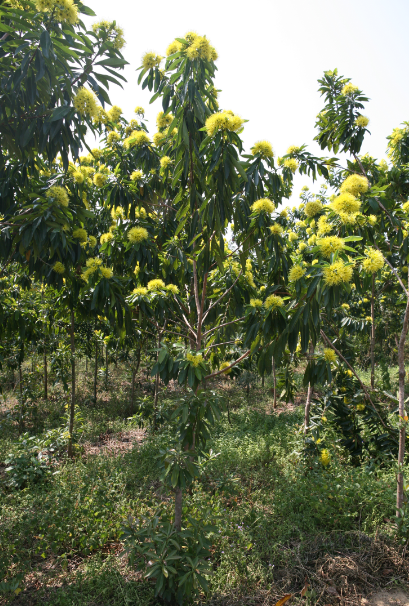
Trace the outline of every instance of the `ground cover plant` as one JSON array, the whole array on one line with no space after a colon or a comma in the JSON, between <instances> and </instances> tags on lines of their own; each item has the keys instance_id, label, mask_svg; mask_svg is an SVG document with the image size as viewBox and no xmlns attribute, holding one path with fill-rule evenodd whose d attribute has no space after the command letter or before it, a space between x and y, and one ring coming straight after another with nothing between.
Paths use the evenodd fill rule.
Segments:
<instances>
[{"instance_id":1,"label":"ground cover plant","mask_svg":"<svg viewBox=\"0 0 409 606\"><path fill-rule=\"evenodd\" d=\"M405 360L409 315L408 125L395 129L387 142L388 162L360 154L369 121L362 113L367 98L357 86L334 70L325 72L318 85L325 104L316 120L316 139L326 154L344 153L344 163L332 156L314 157L303 144L276 158L270 141L257 141L247 155L240 138L247 120L219 106L216 84L217 52L206 37L190 32L170 43L165 58L150 51L143 56L137 80L159 106L156 134L150 136L141 106L129 121L107 95L108 83L120 85L124 39L119 25L100 20L88 32L78 16L93 12L72 0L13 2L1 7L3 101L1 105L0 224L0 314L2 514L1 596L5 602L66 604L280 602L357 601L377 585L406 582L409 533L405 450L408 418ZM325 181L314 193L304 186L299 207L287 208L295 172ZM84 156L87 131L98 135L101 143Z\"/></svg>"}]
</instances>

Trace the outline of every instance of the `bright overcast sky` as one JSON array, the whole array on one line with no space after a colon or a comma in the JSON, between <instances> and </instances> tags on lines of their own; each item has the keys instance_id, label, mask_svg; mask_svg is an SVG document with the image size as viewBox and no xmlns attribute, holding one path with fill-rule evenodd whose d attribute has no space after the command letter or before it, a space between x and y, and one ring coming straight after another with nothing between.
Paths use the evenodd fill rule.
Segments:
<instances>
[{"instance_id":1,"label":"bright overcast sky","mask_svg":"<svg viewBox=\"0 0 409 606\"><path fill-rule=\"evenodd\" d=\"M370 99L363 113L369 117L371 136L367 136L362 151L380 159L385 157L386 142L385 137L405 120L409 120L409 77L408 73L409 43L407 28L409 21L409 0L259 0L236 2L217 0L202 2L187 0L136 2L129 0L84 0L96 13L98 19L116 20L123 29L127 43L122 52L130 64L123 72L128 81L123 90L117 87L110 89L111 102L120 106L128 120L132 118L135 105L141 105L145 108L151 134L156 131L155 116L161 108L159 100L149 107L150 93L136 85L142 54L149 50L163 55L172 40L192 30L207 36L219 54L215 86L221 90L219 101L222 108L231 110L249 120L242 135L247 151L258 139L267 139L272 143L276 155L283 155L289 146L307 143L311 152L320 155L320 148L313 142L315 117L324 104L317 90L317 80L325 70L338 68L340 74L350 78ZM296 201L301 187L306 181L305 177L297 177L295 183L294 196Z\"/></svg>"}]
</instances>

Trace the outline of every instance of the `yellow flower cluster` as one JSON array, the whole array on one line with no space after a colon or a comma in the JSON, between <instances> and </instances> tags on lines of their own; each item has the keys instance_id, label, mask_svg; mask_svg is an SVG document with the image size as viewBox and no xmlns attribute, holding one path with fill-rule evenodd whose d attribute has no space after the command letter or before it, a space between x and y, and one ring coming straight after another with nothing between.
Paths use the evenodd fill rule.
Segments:
<instances>
[{"instance_id":1,"label":"yellow flower cluster","mask_svg":"<svg viewBox=\"0 0 409 606\"><path fill-rule=\"evenodd\" d=\"M286 154L289 155L293 155L299 152L301 147L293 145L288 148Z\"/></svg>"},{"instance_id":2,"label":"yellow flower cluster","mask_svg":"<svg viewBox=\"0 0 409 606\"><path fill-rule=\"evenodd\" d=\"M53 269L54 271L59 274L63 274L65 272L65 268L63 264L60 262L58 261L54 264Z\"/></svg>"},{"instance_id":3,"label":"yellow flower cluster","mask_svg":"<svg viewBox=\"0 0 409 606\"><path fill-rule=\"evenodd\" d=\"M161 168L163 171L167 169L170 165L172 162L171 158L168 156L163 156L160 160L160 164Z\"/></svg>"},{"instance_id":4,"label":"yellow flower cluster","mask_svg":"<svg viewBox=\"0 0 409 606\"><path fill-rule=\"evenodd\" d=\"M148 293L148 289L145 287L138 287L133 290L133 294L135 294L139 296L146 296Z\"/></svg>"},{"instance_id":5,"label":"yellow flower cluster","mask_svg":"<svg viewBox=\"0 0 409 606\"><path fill-rule=\"evenodd\" d=\"M311 218L317 215L321 211L323 207L322 203L318 200L314 200L316 201L311 201L307 202L305 206L304 211L307 217Z\"/></svg>"},{"instance_id":6,"label":"yellow flower cluster","mask_svg":"<svg viewBox=\"0 0 409 606\"><path fill-rule=\"evenodd\" d=\"M291 231L291 232L288 233L288 238L290 242L294 242L298 240L298 237L296 233Z\"/></svg>"},{"instance_id":7,"label":"yellow flower cluster","mask_svg":"<svg viewBox=\"0 0 409 606\"><path fill-rule=\"evenodd\" d=\"M354 124L360 128L365 128L369 123L369 118L366 117L362 115L359 115L356 119Z\"/></svg>"},{"instance_id":8,"label":"yellow flower cluster","mask_svg":"<svg viewBox=\"0 0 409 606\"><path fill-rule=\"evenodd\" d=\"M113 276L113 271L111 268L101 267L100 269L101 273L104 278L109 279Z\"/></svg>"},{"instance_id":9,"label":"yellow flower cluster","mask_svg":"<svg viewBox=\"0 0 409 606\"><path fill-rule=\"evenodd\" d=\"M99 268L98 267L102 265L102 260L98 258L88 258L86 262L86 266L89 268L93 268L94 270L94 271Z\"/></svg>"},{"instance_id":10,"label":"yellow flower cluster","mask_svg":"<svg viewBox=\"0 0 409 606\"><path fill-rule=\"evenodd\" d=\"M113 235L111 232L108 232L101 235L100 240L101 245L108 243L109 243L113 240L114 236Z\"/></svg>"},{"instance_id":11,"label":"yellow flower cluster","mask_svg":"<svg viewBox=\"0 0 409 606\"><path fill-rule=\"evenodd\" d=\"M329 236L318 240L317 244L320 248L320 252L326 257L330 257L332 253L343 250L345 246L344 241L340 238L336 236Z\"/></svg>"},{"instance_id":12,"label":"yellow flower cluster","mask_svg":"<svg viewBox=\"0 0 409 606\"><path fill-rule=\"evenodd\" d=\"M231 365L231 362L225 361L220 364L219 370L223 370L227 368ZM223 374L227 374L226 375L231 373L232 369L230 368L229 370L225 370Z\"/></svg>"},{"instance_id":13,"label":"yellow flower cluster","mask_svg":"<svg viewBox=\"0 0 409 606\"><path fill-rule=\"evenodd\" d=\"M251 205L251 210L256 213L259 214L262 212L270 213L270 214L275 210L275 206L272 201L266 198L262 198L253 203L252 207Z\"/></svg>"},{"instance_id":14,"label":"yellow flower cluster","mask_svg":"<svg viewBox=\"0 0 409 606\"><path fill-rule=\"evenodd\" d=\"M373 248L369 248L366 252L366 257L363 262L362 266L365 272L373 274L380 270L384 265L384 258L381 252Z\"/></svg>"},{"instance_id":15,"label":"yellow flower cluster","mask_svg":"<svg viewBox=\"0 0 409 606\"><path fill-rule=\"evenodd\" d=\"M350 307L347 303L343 303L341 306L343 309L348 310L350 309Z\"/></svg>"},{"instance_id":16,"label":"yellow flower cluster","mask_svg":"<svg viewBox=\"0 0 409 606\"><path fill-rule=\"evenodd\" d=\"M186 49L186 55L189 59L193 60L198 59L203 59L207 61L216 60L218 56L216 50L211 45L208 39L204 36L199 36L193 32L189 32L184 38L189 42L190 46Z\"/></svg>"},{"instance_id":17,"label":"yellow flower cluster","mask_svg":"<svg viewBox=\"0 0 409 606\"><path fill-rule=\"evenodd\" d=\"M147 216L146 210L142 207L138 210L137 208L135 211L135 218L137 219L141 219L139 218L145 219Z\"/></svg>"},{"instance_id":18,"label":"yellow flower cluster","mask_svg":"<svg viewBox=\"0 0 409 606\"><path fill-rule=\"evenodd\" d=\"M259 308L263 306L263 304L262 300L256 298L252 298L251 300L250 298L250 306L254 307L255 308Z\"/></svg>"},{"instance_id":19,"label":"yellow flower cluster","mask_svg":"<svg viewBox=\"0 0 409 606\"><path fill-rule=\"evenodd\" d=\"M72 234L73 238L77 239L81 242L87 242L88 236L87 232L85 229L81 228L78 228L74 230Z\"/></svg>"},{"instance_id":20,"label":"yellow flower cluster","mask_svg":"<svg viewBox=\"0 0 409 606\"><path fill-rule=\"evenodd\" d=\"M219 112L212 115L206 120L205 126L207 133L207 135L212 137L216 135L219 130L226 130L234 132L238 132L242 127L244 120L238 116L234 114L231 110L224 110L226 111Z\"/></svg>"},{"instance_id":21,"label":"yellow flower cluster","mask_svg":"<svg viewBox=\"0 0 409 606\"><path fill-rule=\"evenodd\" d=\"M133 172L132 173L130 177L131 181L135 181L133 182L139 181L143 178L143 174L142 171L138 170Z\"/></svg>"},{"instance_id":22,"label":"yellow flower cluster","mask_svg":"<svg viewBox=\"0 0 409 606\"><path fill-rule=\"evenodd\" d=\"M125 219L125 211L122 207L118 206L115 208L116 207L112 207L111 212L111 216L114 221L118 220L119 219Z\"/></svg>"},{"instance_id":23,"label":"yellow flower cluster","mask_svg":"<svg viewBox=\"0 0 409 606\"><path fill-rule=\"evenodd\" d=\"M368 223L372 226L376 225L377 221L377 217L374 215L369 215L369 217L367 217Z\"/></svg>"},{"instance_id":24,"label":"yellow flower cluster","mask_svg":"<svg viewBox=\"0 0 409 606\"><path fill-rule=\"evenodd\" d=\"M294 173L295 173L298 167L298 162L293 158L286 158L283 163L284 167L288 168Z\"/></svg>"},{"instance_id":25,"label":"yellow flower cluster","mask_svg":"<svg viewBox=\"0 0 409 606\"><path fill-rule=\"evenodd\" d=\"M181 43L179 41L175 40L171 43L170 43L166 51L166 55L169 56L177 52L179 52L181 51L183 47Z\"/></svg>"},{"instance_id":26,"label":"yellow flower cluster","mask_svg":"<svg viewBox=\"0 0 409 606\"><path fill-rule=\"evenodd\" d=\"M331 204L332 210L342 218L343 215L355 215L360 211L361 203L350 193L345 192L336 197Z\"/></svg>"},{"instance_id":27,"label":"yellow flower cluster","mask_svg":"<svg viewBox=\"0 0 409 606\"><path fill-rule=\"evenodd\" d=\"M97 100L93 92L89 90L82 86L77 92L73 100L73 105L77 112L81 114L82 116L86 115L92 118L96 118L98 115L98 105Z\"/></svg>"},{"instance_id":28,"label":"yellow flower cluster","mask_svg":"<svg viewBox=\"0 0 409 606\"><path fill-rule=\"evenodd\" d=\"M164 143L165 143L167 136L167 134L163 132L158 132L154 134L152 138L155 146L158 147Z\"/></svg>"},{"instance_id":29,"label":"yellow flower cluster","mask_svg":"<svg viewBox=\"0 0 409 606\"><path fill-rule=\"evenodd\" d=\"M200 354L196 354L188 353L186 354L186 358L194 367L198 367L201 362L202 364L203 358L204 357Z\"/></svg>"},{"instance_id":30,"label":"yellow flower cluster","mask_svg":"<svg viewBox=\"0 0 409 606\"><path fill-rule=\"evenodd\" d=\"M272 310L284 306L284 300L279 296L273 294L266 298L264 305L267 309Z\"/></svg>"},{"instance_id":31,"label":"yellow flower cluster","mask_svg":"<svg viewBox=\"0 0 409 606\"><path fill-rule=\"evenodd\" d=\"M69 205L69 199L67 191L65 188L56 185L51 187L47 191L45 195L49 199L53 202L55 202L61 206L68 207Z\"/></svg>"},{"instance_id":32,"label":"yellow flower cluster","mask_svg":"<svg viewBox=\"0 0 409 606\"><path fill-rule=\"evenodd\" d=\"M315 234L308 238L308 244L309 246L313 246L315 245L317 240L317 236Z\"/></svg>"},{"instance_id":33,"label":"yellow flower cluster","mask_svg":"<svg viewBox=\"0 0 409 606\"><path fill-rule=\"evenodd\" d=\"M124 140L124 148L129 149L138 146L146 145L150 143L149 137L144 131L140 130L141 131L136 130L131 133L131 135Z\"/></svg>"},{"instance_id":34,"label":"yellow flower cluster","mask_svg":"<svg viewBox=\"0 0 409 606\"><path fill-rule=\"evenodd\" d=\"M118 106L115 105L111 107L111 108L107 113L108 117L111 122L117 123L122 113L122 109Z\"/></svg>"},{"instance_id":35,"label":"yellow flower cluster","mask_svg":"<svg viewBox=\"0 0 409 606\"><path fill-rule=\"evenodd\" d=\"M103 187L106 181L107 177L107 176L100 172L98 172L94 175L93 182L97 187Z\"/></svg>"},{"instance_id":36,"label":"yellow flower cluster","mask_svg":"<svg viewBox=\"0 0 409 606\"><path fill-rule=\"evenodd\" d=\"M114 146L112 145L120 141L121 137L116 131L112 131L108 133L107 138L107 142L108 146Z\"/></svg>"},{"instance_id":37,"label":"yellow flower cluster","mask_svg":"<svg viewBox=\"0 0 409 606\"><path fill-rule=\"evenodd\" d=\"M278 223L274 223L273 225L269 227L270 230L273 235L282 235L283 231L283 227L279 224Z\"/></svg>"},{"instance_id":38,"label":"yellow flower cluster","mask_svg":"<svg viewBox=\"0 0 409 606\"><path fill-rule=\"evenodd\" d=\"M318 236L321 236L329 233L332 231L332 227L328 222L327 217L324 215L318 219L317 229L318 227L318 233L317 231Z\"/></svg>"},{"instance_id":39,"label":"yellow flower cluster","mask_svg":"<svg viewBox=\"0 0 409 606\"><path fill-rule=\"evenodd\" d=\"M327 362L331 363L335 363L337 361L337 357L333 349L329 348L324 348L324 358Z\"/></svg>"},{"instance_id":40,"label":"yellow flower cluster","mask_svg":"<svg viewBox=\"0 0 409 606\"><path fill-rule=\"evenodd\" d=\"M366 316L365 319L366 322L368 322L372 323L372 317L370 316Z\"/></svg>"},{"instance_id":41,"label":"yellow flower cluster","mask_svg":"<svg viewBox=\"0 0 409 606\"><path fill-rule=\"evenodd\" d=\"M92 28L95 34L105 34L112 43L113 47L119 51L125 44L124 34L123 29L118 26L113 22L102 21L93 24Z\"/></svg>"},{"instance_id":42,"label":"yellow flower cluster","mask_svg":"<svg viewBox=\"0 0 409 606\"><path fill-rule=\"evenodd\" d=\"M290 270L288 276L289 283L290 282L295 282L299 280L303 277L306 272L306 270L300 265L294 265Z\"/></svg>"},{"instance_id":43,"label":"yellow flower cluster","mask_svg":"<svg viewBox=\"0 0 409 606\"><path fill-rule=\"evenodd\" d=\"M320 454L320 462L321 462L323 466L327 467L330 463L330 455L328 450L327 449L323 449Z\"/></svg>"},{"instance_id":44,"label":"yellow flower cluster","mask_svg":"<svg viewBox=\"0 0 409 606\"><path fill-rule=\"evenodd\" d=\"M89 236L88 240L89 242L90 247L94 248L97 244L97 240L95 236Z\"/></svg>"},{"instance_id":45,"label":"yellow flower cluster","mask_svg":"<svg viewBox=\"0 0 409 606\"><path fill-rule=\"evenodd\" d=\"M155 67L159 67L160 64L162 60L162 57L152 52L148 52L143 55L142 60L142 65L144 69L150 69Z\"/></svg>"},{"instance_id":46,"label":"yellow flower cluster","mask_svg":"<svg viewBox=\"0 0 409 606\"><path fill-rule=\"evenodd\" d=\"M134 227L129 230L127 235L128 239L131 243L140 243L147 240L148 238L148 232L145 228L141 227Z\"/></svg>"},{"instance_id":47,"label":"yellow flower cluster","mask_svg":"<svg viewBox=\"0 0 409 606\"><path fill-rule=\"evenodd\" d=\"M159 290L161 289L165 289L165 283L160 279L154 279L150 281L149 280L147 287L149 291Z\"/></svg>"},{"instance_id":48,"label":"yellow flower cluster","mask_svg":"<svg viewBox=\"0 0 409 606\"><path fill-rule=\"evenodd\" d=\"M357 86L356 86L351 83L347 83L342 89L341 94L345 96L348 95L352 94L359 90Z\"/></svg>"},{"instance_id":49,"label":"yellow flower cluster","mask_svg":"<svg viewBox=\"0 0 409 606\"><path fill-rule=\"evenodd\" d=\"M176 295L179 293L179 289L176 285L172 284L168 284L167 286L166 284L166 290L171 293L175 295Z\"/></svg>"},{"instance_id":50,"label":"yellow flower cluster","mask_svg":"<svg viewBox=\"0 0 409 606\"><path fill-rule=\"evenodd\" d=\"M72 25L78 21L78 9L72 0L36 0L36 7L39 12L46 12L51 13L54 20L62 23L66 22Z\"/></svg>"},{"instance_id":51,"label":"yellow flower cluster","mask_svg":"<svg viewBox=\"0 0 409 606\"><path fill-rule=\"evenodd\" d=\"M145 110L141 106L137 106L134 111L135 114L142 116L144 116Z\"/></svg>"},{"instance_id":52,"label":"yellow flower cluster","mask_svg":"<svg viewBox=\"0 0 409 606\"><path fill-rule=\"evenodd\" d=\"M273 149L271 144L270 142L265 140L261 140L261 141L256 142L252 148L251 149L253 155L259 155L264 158L273 157L274 155Z\"/></svg>"},{"instance_id":53,"label":"yellow flower cluster","mask_svg":"<svg viewBox=\"0 0 409 606\"><path fill-rule=\"evenodd\" d=\"M344 283L349 283L352 279L353 271L353 267L350 265L346 265L343 261L339 259L333 263L323 268L323 275L324 283L329 286L333 286L338 285Z\"/></svg>"},{"instance_id":54,"label":"yellow flower cluster","mask_svg":"<svg viewBox=\"0 0 409 606\"><path fill-rule=\"evenodd\" d=\"M340 188L341 193L347 193L351 194L355 196L366 193L369 188L369 184L368 179L364 176L356 174L353 174L348 176L342 184Z\"/></svg>"},{"instance_id":55,"label":"yellow flower cluster","mask_svg":"<svg viewBox=\"0 0 409 606\"><path fill-rule=\"evenodd\" d=\"M165 115L164 111L160 111L157 116L156 121L156 122L158 129L163 129L169 126L175 117L173 115L169 113Z\"/></svg>"}]
</instances>

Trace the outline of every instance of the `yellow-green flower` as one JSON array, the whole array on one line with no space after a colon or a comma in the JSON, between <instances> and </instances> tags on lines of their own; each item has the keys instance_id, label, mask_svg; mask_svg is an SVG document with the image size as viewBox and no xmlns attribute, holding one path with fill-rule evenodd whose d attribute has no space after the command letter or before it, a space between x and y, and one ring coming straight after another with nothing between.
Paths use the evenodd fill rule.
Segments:
<instances>
[{"instance_id":1,"label":"yellow-green flower","mask_svg":"<svg viewBox=\"0 0 409 606\"><path fill-rule=\"evenodd\" d=\"M381 269L384 265L384 258L381 252L373 248L368 248L366 251L366 257L362 264L364 271L371 274L375 273Z\"/></svg>"},{"instance_id":2,"label":"yellow-green flower","mask_svg":"<svg viewBox=\"0 0 409 606\"><path fill-rule=\"evenodd\" d=\"M176 295L179 293L179 289L176 285L172 284L168 284L167 286L166 284L166 290L171 293L175 295Z\"/></svg>"},{"instance_id":3,"label":"yellow-green flower","mask_svg":"<svg viewBox=\"0 0 409 606\"><path fill-rule=\"evenodd\" d=\"M54 271L59 274L63 274L65 272L65 268L63 264L60 262L58 261L54 264L53 269Z\"/></svg>"},{"instance_id":4,"label":"yellow-green flower","mask_svg":"<svg viewBox=\"0 0 409 606\"><path fill-rule=\"evenodd\" d=\"M342 260L338 259L338 260L331 264L323 268L323 277L324 283L328 286L333 286L338 285L343 283L347 283L351 282L353 273L353 267L350 265L346 265Z\"/></svg>"},{"instance_id":5,"label":"yellow-green flower","mask_svg":"<svg viewBox=\"0 0 409 606\"><path fill-rule=\"evenodd\" d=\"M141 227L134 227L129 230L127 235L128 239L131 243L139 243L147 240L148 238L148 232L145 228Z\"/></svg>"},{"instance_id":6,"label":"yellow-green flower","mask_svg":"<svg viewBox=\"0 0 409 606\"><path fill-rule=\"evenodd\" d=\"M369 184L368 179L364 176L356 174L352 174L345 179L340 188L341 193L347 193L351 194L355 196L366 193L369 188ZM346 212L357 212L350 210Z\"/></svg>"},{"instance_id":7,"label":"yellow-green flower","mask_svg":"<svg viewBox=\"0 0 409 606\"><path fill-rule=\"evenodd\" d=\"M100 269L101 273L104 278L109 279L113 276L113 270L110 268L104 267L100 267Z\"/></svg>"},{"instance_id":8,"label":"yellow-green flower","mask_svg":"<svg viewBox=\"0 0 409 606\"><path fill-rule=\"evenodd\" d=\"M351 83L347 83L342 89L341 94L344 96L352 94L358 91L359 90L357 86L356 86Z\"/></svg>"},{"instance_id":9,"label":"yellow-green flower","mask_svg":"<svg viewBox=\"0 0 409 606\"><path fill-rule=\"evenodd\" d=\"M251 205L251 210L259 214L262 212L270 213L270 214L275 210L275 206L272 201L267 198L263 198L254 202L252 206Z\"/></svg>"},{"instance_id":10,"label":"yellow-green flower","mask_svg":"<svg viewBox=\"0 0 409 606\"><path fill-rule=\"evenodd\" d=\"M328 236L317 241L317 245L318 245L322 254L326 257L330 257L332 253L339 252L337 251L342 251L345 247L344 240L336 236Z\"/></svg>"},{"instance_id":11,"label":"yellow-green flower","mask_svg":"<svg viewBox=\"0 0 409 606\"><path fill-rule=\"evenodd\" d=\"M198 365L203 361L203 357L201 354L197 354L187 353L186 358L194 367L200 366Z\"/></svg>"},{"instance_id":12,"label":"yellow-green flower","mask_svg":"<svg viewBox=\"0 0 409 606\"><path fill-rule=\"evenodd\" d=\"M135 294L139 296L146 296L148 293L148 289L145 287L138 287L133 290L133 294Z\"/></svg>"},{"instance_id":13,"label":"yellow-green flower","mask_svg":"<svg viewBox=\"0 0 409 606\"><path fill-rule=\"evenodd\" d=\"M281 235L283 232L283 228L280 224L276 223L273 224L273 225L269 227L270 230L273 235Z\"/></svg>"},{"instance_id":14,"label":"yellow-green flower","mask_svg":"<svg viewBox=\"0 0 409 606\"><path fill-rule=\"evenodd\" d=\"M298 167L298 162L293 158L286 158L283 163L284 167L288 168L294 173L295 173Z\"/></svg>"},{"instance_id":15,"label":"yellow-green flower","mask_svg":"<svg viewBox=\"0 0 409 606\"><path fill-rule=\"evenodd\" d=\"M159 67L160 64L162 60L162 57L152 52L148 52L143 55L142 60L142 65L144 69L150 69L154 67Z\"/></svg>"},{"instance_id":16,"label":"yellow-green flower","mask_svg":"<svg viewBox=\"0 0 409 606\"><path fill-rule=\"evenodd\" d=\"M320 454L320 461L322 464L322 465L326 467L327 466L330 464L331 459L329 451L327 449L323 449Z\"/></svg>"},{"instance_id":17,"label":"yellow-green flower","mask_svg":"<svg viewBox=\"0 0 409 606\"><path fill-rule=\"evenodd\" d=\"M251 300L250 298L250 306L254 307L255 308L259 308L263 306L263 304L262 300L256 298L252 298Z\"/></svg>"},{"instance_id":18,"label":"yellow-green flower","mask_svg":"<svg viewBox=\"0 0 409 606\"><path fill-rule=\"evenodd\" d=\"M85 229L81 228L78 228L73 231L73 238L77 239L81 242L87 242L88 236L87 232Z\"/></svg>"},{"instance_id":19,"label":"yellow-green flower","mask_svg":"<svg viewBox=\"0 0 409 606\"><path fill-rule=\"evenodd\" d=\"M149 280L147 287L149 291L159 290L161 289L165 289L165 283L160 279L154 279L150 281Z\"/></svg>"},{"instance_id":20,"label":"yellow-green flower","mask_svg":"<svg viewBox=\"0 0 409 606\"><path fill-rule=\"evenodd\" d=\"M265 299L264 305L267 309L272 310L284 306L284 300L279 296L272 294Z\"/></svg>"},{"instance_id":21,"label":"yellow-green flower","mask_svg":"<svg viewBox=\"0 0 409 606\"><path fill-rule=\"evenodd\" d=\"M316 201L311 201L307 202L305 206L304 211L307 217L311 218L317 215L321 211L323 207L322 203L318 200L314 200Z\"/></svg>"},{"instance_id":22,"label":"yellow-green flower","mask_svg":"<svg viewBox=\"0 0 409 606\"><path fill-rule=\"evenodd\" d=\"M228 368L231 364L231 362L225 361L220 364L219 370L223 370ZM223 374L230 374L232 369L230 368L229 370L225 370Z\"/></svg>"},{"instance_id":23,"label":"yellow-green flower","mask_svg":"<svg viewBox=\"0 0 409 606\"><path fill-rule=\"evenodd\" d=\"M55 202L61 206L68 207L69 205L69 199L67 191L65 188L56 185L51 187L47 191L45 195L49 199L53 202Z\"/></svg>"},{"instance_id":24,"label":"yellow-green flower","mask_svg":"<svg viewBox=\"0 0 409 606\"><path fill-rule=\"evenodd\" d=\"M299 280L303 277L306 272L306 270L300 265L295 265L290 269L288 277L289 282L295 282Z\"/></svg>"},{"instance_id":25,"label":"yellow-green flower","mask_svg":"<svg viewBox=\"0 0 409 606\"><path fill-rule=\"evenodd\" d=\"M359 115L355 121L356 126L360 127L361 128L365 128L369 123L369 118L366 117L362 115Z\"/></svg>"},{"instance_id":26,"label":"yellow-green flower","mask_svg":"<svg viewBox=\"0 0 409 606\"><path fill-rule=\"evenodd\" d=\"M109 243L113 240L114 236L113 235L111 232L108 232L101 235L100 240L101 245L108 243Z\"/></svg>"},{"instance_id":27,"label":"yellow-green flower","mask_svg":"<svg viewBox=\"0 0 409 606\"><path fill-rule=\"evenodd\" d=\"M263 140L255 143L253 147L252 146L251 151L253 155L257 155L257 154L264 158L273 157L274 155L273 149L271 144L269 141Z\"/></svg>"},{"instance_id":28,"label":"yellow-green flower","mask_svg":"<svg viewBox=\"0 0 409 606\"><path fill-rule=\"evenodd\" d=\"M337 361L337 357L333 349L329 348L324 348L324 358L327 362L331 363L335 363Z\"/></svg>"},{"instance_id":29,"label":"yellow-green flower","mask_svg":"<svg viewBox=\"0 0 409 606\"><path fill-rule=\"evenodd\" d=\"M76 94L73 100L73 105L77 112L84 116L88 116L92 118L96 118L98 114L98 105L97 100L94 93L87 89L83 87L81 87Z\"/></svg>"}]
</instances>

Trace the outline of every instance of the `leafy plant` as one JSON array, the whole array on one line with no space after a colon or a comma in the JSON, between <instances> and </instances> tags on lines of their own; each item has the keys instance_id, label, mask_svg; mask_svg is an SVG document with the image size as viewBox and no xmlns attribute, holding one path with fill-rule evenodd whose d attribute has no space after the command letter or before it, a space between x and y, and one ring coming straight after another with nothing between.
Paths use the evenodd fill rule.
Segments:
<instances>
[{"instance_id":1,"label":"leafy plant","mask_svg":"<svg viewBox=\"0 0 409 606\"><path fill-rule=\"evenodd\" d=\"M175 596L178 605L189 603L202 592L207 593L209 589L206 577L210 572L209 560L211 543L209 539L209 534L217 529L210 526L204 525L193 518L188 517L186 527L180 531L176 530L172 522L164 512L158 512L152 517L144 517L134 520L129 519L129 525L124 528L125 546L131 564L136 564L138 570L147 570L145 577L155 581L155 596L159 596L170 603Z\"/></svg>"}]
</instances>

